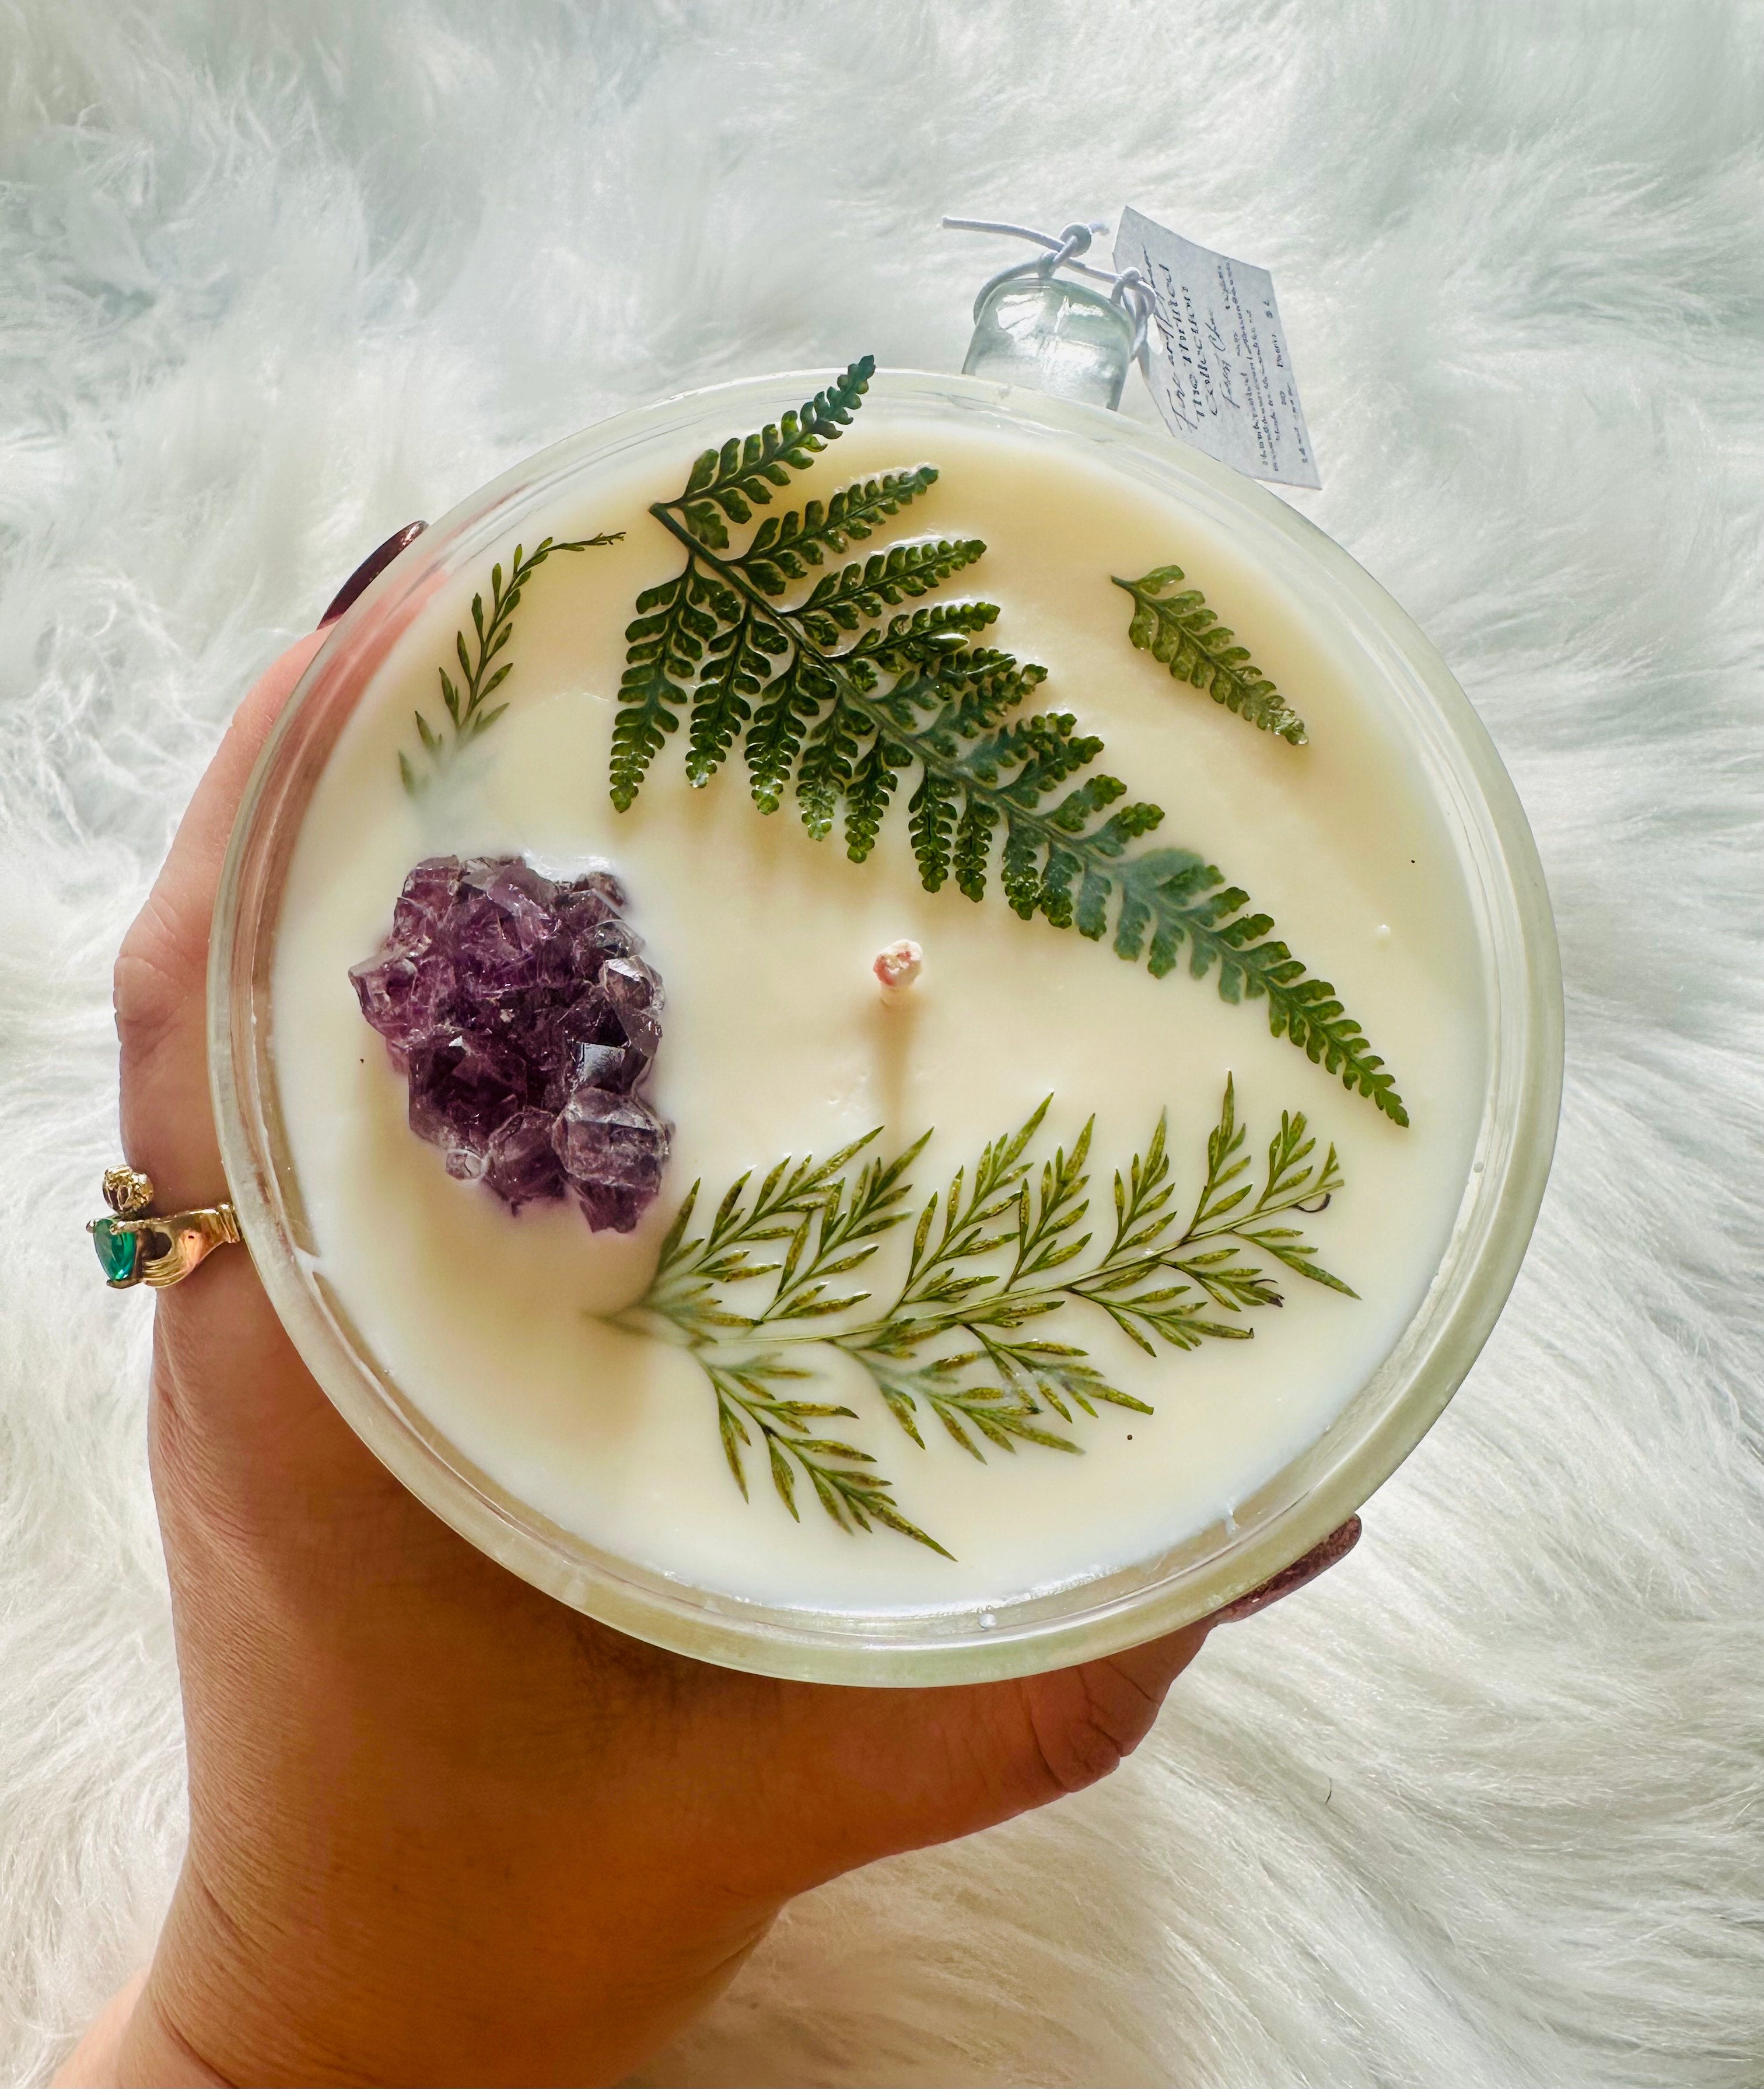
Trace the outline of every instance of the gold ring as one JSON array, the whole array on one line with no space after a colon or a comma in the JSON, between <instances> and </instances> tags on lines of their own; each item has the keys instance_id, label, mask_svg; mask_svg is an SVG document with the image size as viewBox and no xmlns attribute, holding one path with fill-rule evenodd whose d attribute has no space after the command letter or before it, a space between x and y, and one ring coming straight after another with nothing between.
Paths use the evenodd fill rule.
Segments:
<instances>
[{"instance_id":1,"label":"gold ring","mask_svg":"<svg viewBox=\"0 0 1764 2089\"><path fill-rule=\"evenodd\" d=\"M154 1186L146 1175L122 1165L105 1172L102 1192L114 1216L88 1221L88 1229L110 1289L126 1289L143 1283L162 1289L182 1281L215 1248L241 1241L237 1216L230 1202L215 1207L163 1216L151 1213Z\"/></svg>"}]
</instances>

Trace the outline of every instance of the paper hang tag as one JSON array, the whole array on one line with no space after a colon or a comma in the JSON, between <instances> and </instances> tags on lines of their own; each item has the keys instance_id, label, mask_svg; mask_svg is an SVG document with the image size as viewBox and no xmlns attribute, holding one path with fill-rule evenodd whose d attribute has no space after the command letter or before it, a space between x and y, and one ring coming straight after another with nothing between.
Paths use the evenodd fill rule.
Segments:
<instances>
[{"instance_id":1,"label":"paper hang tag","mask_svg":"<svg viewBox=\"0 0 1764 2089\"><path fill-rule=\"evenodd\" d=\"M1137 269L1152 294L1153 310L1148 336L1148 382L1162 417L1174 435L1250 476L1315 489L1320 484L1269 273L1266 271L1193 244L1129 208L1123 211L1113 253L1117 270Z\"/></svg>"}]
</instances>

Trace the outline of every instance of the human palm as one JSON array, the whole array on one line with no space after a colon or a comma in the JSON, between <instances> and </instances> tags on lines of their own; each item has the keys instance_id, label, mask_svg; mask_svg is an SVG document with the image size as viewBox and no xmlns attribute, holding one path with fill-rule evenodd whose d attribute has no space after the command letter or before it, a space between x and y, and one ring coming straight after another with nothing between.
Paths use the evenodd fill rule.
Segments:
<instances>
[{"instance_id":1,"label":"human palm","mask_svg":"<svg viewBox=\"0 0 1764 2089\"><path fill-rule=\"evenodd\" d=\"M158 1301L151 1417L152 1465L173 1591L191 1769L190 1850L158 1954L120 2048L124 2080L534 2082L615 2078L715 1994L793 1894L882 1855L968 1834L1097 1780L1143 1738L1170 1684L1200 1646L1204 1624L1106 1660L1015 1683L888 1691L787 1684L697 1663L623 1636L538 1593L461 1541L401 1487L349 1431L299 1362L243 1254L221 1254ZM208 1092L202 1010L209 923L225 843L255 751L319 642L315 636L285 654L247 697L196 796L116 971L125 1149L168 1210L206 1205L225 1195Z\"/></svg>"}]
</instances>

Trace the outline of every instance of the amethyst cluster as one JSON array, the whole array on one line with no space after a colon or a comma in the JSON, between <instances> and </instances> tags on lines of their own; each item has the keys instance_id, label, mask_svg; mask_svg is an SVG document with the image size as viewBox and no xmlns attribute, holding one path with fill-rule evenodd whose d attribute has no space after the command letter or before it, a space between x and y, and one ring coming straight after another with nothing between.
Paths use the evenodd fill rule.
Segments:
<instances>
[{"instance_id":1,"label":"amethyst cluster","mask_svg":"<svg viewBox=\"0 0 1764 2089\"><path fill-rule=\"evenodd\" d=\"M419 862L406 878L385 944L350 973L367 1022L381 1035L408 1083L411 1129L443 1149L450 1175L482 1182L512 1208L573 1195L592 1229L630 1232L659 1190L672 1130L638 1094L659 1045L663 986L622 916L627 899L617 880L603 871L556 883L519 858L438 858Z\"/></svg>"}]
</instances>

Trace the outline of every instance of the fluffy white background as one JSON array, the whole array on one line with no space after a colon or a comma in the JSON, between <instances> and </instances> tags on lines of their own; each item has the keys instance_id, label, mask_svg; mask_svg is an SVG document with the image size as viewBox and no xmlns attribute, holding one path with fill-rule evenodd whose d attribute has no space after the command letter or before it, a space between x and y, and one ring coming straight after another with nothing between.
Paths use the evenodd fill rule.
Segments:
<instances>
[{"instance_id":1,"label":"fluffy white background","mask_svg":"<svg viewBox=\"0 0 1764 2089\"><path fill-rule=\"evenodd\" d=\"M1764 2075L1764 1489L1760 1458L1760 690L1758 668L1760 15L1756 7L1237 0L1237 4L566 5L565 0L0 0L0 2007L6 2073L31 2079L149 1944L178 1852L182 1769L172 1653L141 1443L145 1302L106 1296L79 1229L114 1140L108 959L230 706L372 543L545 441L624 405L723 376L847 358L955 367L990 248L934 229L951 208L1058 222L1125 203L1275 271L1327 487L1298 497L1427 627L1489 723L1530 811L1554 889L1567 970L1570 1059L1561 1148L1536 1243L1503 1325L1442 1426L1372 1506L1359 1554L1313 1592L1212 1645L1140 1756L1108 1787L965 1847L883 1867L800 1905L716 2014L645 2078L672 2083L1754 2084Z\"/></svg>"}]
</instances>

